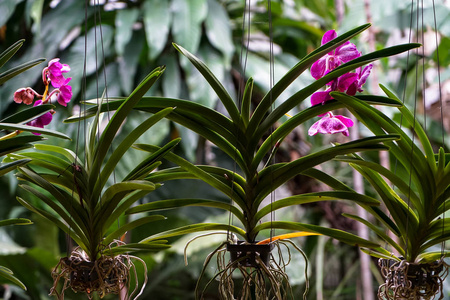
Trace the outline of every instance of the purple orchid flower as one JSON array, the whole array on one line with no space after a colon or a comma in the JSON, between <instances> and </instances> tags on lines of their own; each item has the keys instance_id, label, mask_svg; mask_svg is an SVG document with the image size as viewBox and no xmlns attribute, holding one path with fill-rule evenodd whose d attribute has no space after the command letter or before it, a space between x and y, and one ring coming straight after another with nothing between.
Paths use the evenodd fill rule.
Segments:
<instances>
[{"instance_id":1,"label":"purple orchid flower","mask_svg":"<svg viewBox=\"0 0 450 300\"><path fill-rule=\"evenodd\" d=\"M341 133L345 136L349 136L348 128L354 125L353 121L349 118L339 115L334 115L330 112L329 112L318 121L313 124L308 131L308 134L311 136L318 134L316 133L329 134Z\"/></svg>"},{"instance_id":2,"label":"purple orchid flower","mask_svg":"<svg viewBox=\"0 0 450 300\"><path fill-rule=\"evenodd\" d=\"M352 95L352 96L356 94L356 92L363 92L362 86L364 85L367 79L370 74L373 67L373 64L369 64L363 69L360 67L356 69L357 79L348 87L346 92L348 95Z\"/></svg>"},{"instance_id":3,"label":"purple orchid flower","mask_svg":"<svg viewBox=\"0 0 450 300\"><path fill-rule=\"evenodd\" d=\"M43 72L44 82L46 82L46 78L47 76L51 83L54 88L58 88L65 84L66 80L62 73L65 73L70 71L70 66L66 64L62 64L59 62L60 58L55 58L51 60L50 60L47 68L44 68Z\"/></svg>"},{"instance_id":4,"label":"purple orchid flower","mask_svg":"<svg viewBox=\"0 0 450 300\"><path fill-rule=\"evenodd\" d=\"M68 85L69 81L73 78L67 78L63 84L58 88L52 91L48 97L49 97L51 100L52 96L56 96L56 99L59 104L65 107L67 106L67 103L69 103L73 95L72 91L72 87Z\"/></svg>"},{"instance_id":5,"label":"purple orchid flower","mask_svg":"<svg viewBox=\"0 0 450 300\"><path fill-rule=\"evenodd\" d=\"M361 54L358 50L354 44L347 41L332 51L328 53L313 64L311 68L311 74L315 79L319 79L335 68L342 64L354 59L360 56ZM323 35L321 46L336 38L337 34L335 30L329 30Z\"/></svg>"},{"instance_id":6,"label":"purple orchid flower","mask_svg":"<svg viewBox=\"0 0 450 300\"><path fill-rule=\"evenodd\" d=\"M28 123L28 125L41 128L45 128L43 127L47 125L52 121L52 113L50 112L46 112L46 113L33 120ZM38 106L42 104L42 100L36 100L33 106ZM33 132L34 135L40 135L42 134L38 133Z\"/></svg>"}]
</instances>

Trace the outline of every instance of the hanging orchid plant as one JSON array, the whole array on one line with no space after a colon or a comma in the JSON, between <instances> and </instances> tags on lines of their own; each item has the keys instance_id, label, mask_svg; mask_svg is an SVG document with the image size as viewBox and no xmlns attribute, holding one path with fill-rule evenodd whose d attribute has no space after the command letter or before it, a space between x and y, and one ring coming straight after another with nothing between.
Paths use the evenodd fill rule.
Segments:
<instances>
[{"instance_id":1,"label":"hanging orchid plant","mask_svg":"<svg viewBox=\"0 0 450 300\"><path fill-rule=\"evenodd\" d=\"M330 100L301 111L277 128L275 124L286 114L309 97L318 89L377 59L403 52L418 46L417 44L400 45L361 56L352 57L335 63L334 68L323 72L317 81L294 94L279 106L272 110L273 103L291 83L314 63L327 56L338 55L349 47L349 40L370 26L364 25L335 38L325 39L323 45L305 57L279 80L261 101L251 114L251 103L253 84L252 77L247 81L240 108L205 64L181 46L174 45L198 70L216 93L227 111L228 116L189 100L153 97L144 97L134 109L156 113L168 107L178 107L167 118L196 132L215 145L236 162L236 169L231 170L213 166L195 165L170 152L165 157L178 167L156 171L148 175L145 179L156 182L179 179L195 179L204 181L229 197L231 203L223 202L212 199L168 199L140 205L126 211L130 214L190 206L203 206L219 208L229 212L237 224L205 223L190 225L151 236L141 242L148 243L162 238L204 231L219 231L227 234L228 239L207 258L207 264L217 252L219 264L219 294L224 299L250 299L252 293L256 293L258 299L286 299L290 292L283 262L277 262L270 252L273 247L279 247L280 240L274 236L267 245L258 244L259 232L269 229L282 229L294 231L297 235L314 234L324 234L350 244L371 248L376 245L344 231L297 222L277 221L262 222L263 217L270 216L272 212L281 208L307 203L344 198L364 206L377 205L378 201L370 197L357 194L340 182L314 167L337 156L356 152L386 150L379 142L396 140L397 135L368 138L350 142L315 152L291 162L262 165L265 158L274 154L285 137L295 128L316 116L325 115L332 119L331 111L344 106L341 102ZM323 182L338 190L297 195L263 204L263 200L275 190L297 174L302 174ZM119 99L106 106L93 107L80 116L71 117L68 122L94 116L97 109L104 111L117 109L125 100ZM240 291L233 291L232 274L238 268L244 276L244 288ZM356 96L366 103L389 105L393 100L384 97L366 96ZM160 151L159 147L139 143L135 148L152 153ZM359 89L363 81L361 73L352 73L354 89ZM228 249L236 259L228 262L223 258ZM271 283L268 287L264 283L266 278Z\"/></svg>"},{"instance_id":2,"label":"hanging orchid plant","mask_svg":"<svg viewBox=\"0 0 450 300\"><path fill-rule=\"evenodd\" d=\"M439 294L442 300L442 283L448 273L448 266L443 259L450 256L450 252L442 246L450 237L450 218L446 214L450 208L450 171L449 154L442 148L435 154L425 131L412 112L408 110L396 96L385 87L381 86L388 97L397 103L396 105L402 116L403 123L399 125L380 111L353 97L339 93L332 93L333 97L343 104L363 123L375 134L380 137L387 135L398 134L401 138L394 142L386 142L397 166L390 170L377 163L366 160L356 155L345 157L339 157L339 160L348 162L370 182L386 207L387 213L375 207L366 207L369 213L378 221L381 226L353 215L346 215L364 224L374 231L382 241L379 247L371 249L363 248L370 255L380 258L381 271L386 281L380 287L378 292L380 299L432 299ZM440 251L432 249L440 246ZM409 135L408 131L412 131L413 137Z\"/></svg>"},{"instance_id":3,"label":"hanging orchid plant","mask_svg":"<svg viewBox=\"0 0 450 300\"><path fill-rule=\"evenodd\" d=\"M73 291L86 293L90 299L96 293L101 297L110 294L120 294L123 299L136 299L141 293L147 280L146 273L144 283L139 292L137 279L135 288L131 291L132 274L136 274L134 263L137 260L145 264L142 260L128 254L134 251L157 251L169 247L164 240L158 240L147 243L124 243L120 238L128 231L145 224L165 219L159 215L148 216L129 222L120 222L120 226L113 227L119 217L137 201L161 185L150 181L145 178L160 165L159 159L169 152L180 140L173 140L155 153L149 156L119 182L108 183L115 167L125 153L140 136L160 120L172 112L173 108L169 107L151 116L126 136L116 148L111 146L122 124L132 109L163 72L165 68L158 68L149 74L108 120L106 127L100 134L98 131L101 113L97 113L87 134L84 162L75 152L63 147L41 144L34 145L37 151L8 155L6 162L13 162L23 159L29 160L27 166L19 168L18 179L30 183L20 185L30 195L16 198L22 205L45 218L56 225L73 239L77 245L67 257L63 257L52 272L54 283L50 293L60 299L64 299L65 290L70 287ZM56 89L62 102L66 103L63 88L68 82L62 75L67 67L58 65L58 61L52 61L44 73ZM49 207L44 209L33 200L31 194ZM56 73L51 69L56 63ZM58 284L63 281L62 289Z\"/></svg>"}]
</instances>

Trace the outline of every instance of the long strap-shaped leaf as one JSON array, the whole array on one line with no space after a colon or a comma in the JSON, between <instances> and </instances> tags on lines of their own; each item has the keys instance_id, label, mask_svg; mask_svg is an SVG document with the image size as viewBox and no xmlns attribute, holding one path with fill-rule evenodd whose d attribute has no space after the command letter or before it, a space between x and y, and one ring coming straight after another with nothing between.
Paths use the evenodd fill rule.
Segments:
<instances>
[{"instance_id":1,"label":"long strap-shaped leaf","mask_svg":"<svg viewBox=\"0 0 450 300\"><path fill-rule=\"evenodd\" d=\"M39 106L29 107L9 116L1 120L1 123L13 123L18 124L16 123L24 124L38 117L55 108L55 106L50 104L44 104Z\"/></svg>"},{"instance_id":2,"label":"long strap-shaped leaf","mask_svg":"<svg viewBox=\"0 0 450 300\"><path fill-rule=\"evenodd\" d=\"M149 223L166 219L167 218L161 215L153 215L151 216L143 217L126 224L122 226L108 235L107 235L103 241L103 243L107 245L128 231L129 231L135 228Z\"/></svg>"},{"instance_id":3,"label":"long strap-shaped leaf","mask_svg":"<svg viewBox=\"0 0 450 300\"><path fill-rule=\"evenodd\" d=\"M217 223L202 223L198 224L194 224L181 227L163 232L150 236L139 242L142 243L146 243L151 242L155 240L178 236L193 233L197 233L203 231L222 231L235 233L239 235L244 238L246 234L244 230L236 226Z\"/></svg>"},{"instance_id":4,"label":"long strap-shaped leaf","mask_svg":"<svg viewBox=\"0 0 450 300\"><path fill-rule=\"evenodd\" d=\"M236 202L241 208L245 206L244 196L241 191L232 188L216 178L207 172L206 172L197 166L182 158L172 153L168 153L165 157L169 160L175 163L187 171L191 172L193 174L198 178L202 180L206 183L217 189L222 192ZM139 144L134 146L138 148L145 151L152 152L157 151L159 147L154 146L150 145Z\"/></svg>"},{"instance_id":5,"label":"long strap-shaped leaf","mask_svg":"<svg viewBox=\"0 0 450 300\"><path fill-rule=\"evenodd\" d=\"M141 99L144 95L162 74L165 69L160 67L151 72L139 85L121 105L110 119L98 142L94 151L95 154L93 158L92 168L90 171L89 186L89 190L94 190L94 186L97 184L98 176L100 173L100 169L109 148L116 135L117 132L125 119L133 108ZM100 180L106 181L106 178L100 178Z\"/></svg>"},{"instance_id":6,"label":"long strap-shaped leaf","mask_svg":"<svg viewBox=\"0 0 450 300\"><path fill-rule=\"evenodd\" d=\"M360 222L368 227L387 243L395 249L401 256L405 256L405 249L404 249L386 233L384 229L379 227L375 224L358 216L344 213L343 216L350 218L359 222Z\"/></svg>"},{"instance_id":7,"label":"long strap-shaped leaf","mask_svg":"<svg viewBox=\"0 0 450 300\"><path fill-rule=\"evenodd\" d=\"M21 39L13 44L0 54L0 68L19 50L25 41L25 39Z\"/></svg>"},{"instance_id":8,"label":"long strap-shaped leaf","mask_svg":"<svg viewBox=\"0 0 450 300\"><path fill-rule=\"evenodd\" d=\"M352 38L360 33L370 27L370 24L365 24L349 31L341 35L324 45L315 50L305 57L283 76L264 97L259 104L253 114L248 126L248 132L254 132L274 102L279 96L290 84L316 61L328 53Z\"/></svg>"},{"instance_id":9,"label":"long strap-shaped leaf","mask_svg":"<svg viewBox=\"0 0 450 300\"><path fill-rule=\"evenodd\" d=\"M191 53L182 47L174 43L174 47L182 54L187 57L190 61L197 69L208 82L215 92L227 110L230 116L234 123L240 125L241 120L240 118L240 114L236 105L231 97L223 86L220 82L203 62L196 57Z\"/></svg>"},{"instance_id":10,"label":"long strap-shaped leaf","mask_svg":"<svg viewBox=\"0 0 450 300\"><path fill-rule=\"evenodd\" d=\"M102 170L96 183L91 191L91 198L94 202L96 198L98 200L101 193L107 180L122 157L125 153L140 136L160 120L166 116L173 111L173 108L167 108L150 117L139 125L127 135L123 141L119 144L111 155L108 160L104 165ZM91 174L95 176L95 172ZM98 203L94 204L98 206Z\"/></svg>"},{"instance_id":11,"label":"long strap-shaped leaf","mask_svg":"<svg viewBox=\"0 0 450 300\"><path fill-rule=\"evenodd\" d=\"M256 214L254 218L258 221L265 216L270 213L281 208L310 203L325 201L331 201L341 199L349 200L353 202L363 206L372 205L372 206L381 204L379 201L372 197L356 193L357 192L341 191L326 191L324 192L310 193L291 196L286 198L275 201L260 209Z\"/></svg>"},{"instance_id":12,"label":"long strap-shaped leaf","mask_svg":"<svg viewBox=\"0 0 450 300\"><path fill-rule=\"evenodd\" d=\"M319 225L314 225L302 223L282 221L273 221L271 222L266 222L256 226L251 234L255 236L261 231L265 229L282 229L298 231L303 231L322 234L338 240L345 243L352 245L356 245L362 247L375 248L380 246L377 244L341 230L318 226Z\"/></svg>"},{"instance_id":13,"label":"long strap-shaped leaf","mask_svg":"<svg viewBox=\"0 0 450 300\"><path fill-rule=\"evenodd\" d=\"M39 133L69 140L71 139L66 135L62 133L52 130L37 127L26 125L7 123L0 123L0 129L15 130L30 132Z\"/></svg>"},{"instance_id":14,"label":"long strap-shaped leaf","mask_svg":"<svg viewBox=\"0 0 450 300\"><path fill-rule=\"evenodd\" d=\"M371 137L350 142L330 148L325 149L308 155L289 163L276 164L266 168L259 173L259 180L255 194L257 195L255 201L254 208L257 208L262 200L273 190L284 183L289 179L307 169L318 165L338 155L363 151L385 150L389 149L386 146L378 144L381 142L390 141L397 139L398 135L390 135L392 136L376 137Z\"/></svg>"},{"instance_id":15,"label":"long strap-shaped leaf","mask_svg":"<svg viewBox=\"0 0 450 300\"><path fill-rule=\"evenodd\" d=\"M411 172L412 178L420 190L421 197L425 208L425 203L431 204L436 194L435 179L433 170L428 163L427 159L420 149L416 146L406 133L394 122L388 117L378 110L360 101L353 97L340 93L332 92L333 97L339 101L343 102L352 113L373 132L378 135L385 134L385 131L391 134L399 134L402 138L394 143L388 143L391 153L395 155L398 160L405 168Z\"/></svg>"},{"instance_id":16,"label":"long strap-shaped leaf","mask_svg":"<svg viewBox=\"0 0 450 300\"><path fill-rule=\"evenodd\" d=\"M424 213L425 213L423 205L420 198L417 195L403 179L381 165L377 163L368 161L358 158L342 157L344 158L338 158L339 161L343 161L349 163L353 165L358 165L362 167L366 167L376 172L385 177L395 186L407 197L409 196L412 204L416 209L417 212L420 219L424 219L425 217Z\"/></svg>"},{"instance_id":17,"label":"long strap-shaped leaf","mask_svg":"<svg viewBox=\"0 0 450 300\"><path fill-rule=\"evenodd\" d=\"M42 58L40 59L36 59L12 68L0 74L0 85L4 83L10 79L31 68L45 61L46 60Z\"/></svg>"},{"instance_id":18,"label":"long strap-shaped leaf","mask_svg":"<svg viewBox=\"0 0 450 300\"><path fill-rule=\"evenodd\" d=\"M423 128L420 124L414 117L410 110L404 106L398 108L409 124L411 128L413 128L419 139L424 149L425 154L431 169L436 171L436 163L434 159L434 152L431 145L430 141L427 136ZM388 97L397 101L401 101L398 97L386 87L380 84L381 89L385 92Z\"/></svg>"},{"instance_id":19,"label":"long strap-shaped leaf","mask_svg":"<svg viewBox=\"0 0 450 300\"><path fill-rule=\"evenodd\" d=\"M245 220L243 213L237 208L229 203L218 201L203 199L183 198L178 199L172 199L157 201L152 202L136 206L127 210L125 214L130 214L146 212L184 207L188 206L209 207L217 208L229 211L239 219L244 224Z\"/></svg>"}]
</instances>

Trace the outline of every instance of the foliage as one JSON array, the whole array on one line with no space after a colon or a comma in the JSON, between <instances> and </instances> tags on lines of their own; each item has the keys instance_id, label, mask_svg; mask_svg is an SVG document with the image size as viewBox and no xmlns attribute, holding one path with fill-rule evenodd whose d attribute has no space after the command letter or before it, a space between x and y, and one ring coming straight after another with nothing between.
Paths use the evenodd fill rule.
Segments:
<instances>
[{"instance_id":1,"label":"foliage","mask_svg":"<svg viewBox=\"0 0 450 300\"><path fill-rule=\"evenodd\" d=\"M55 289L60 277L71 276L71 271L66 275L66 268L72 269L71 259L87 257L89 262L95 262L99 268L105 268L112 262L117 262L117 273L126 274L127 269L121 259L121 254L136 251L157 251L169 247L163 239L150 243L124 243L116 240L128 231L148 223L166 219L158 214L137 219L128 223L124 222L117 228L112 227L127 208L160 185L143 179L160 164L158 160L174 147L180 140L175 140L166 145L161 151L147 157L137 168L133 170L120 182L107 185L108 180L123 155L142 134L174 109L168 108L150 117L135 129L113 150L111 146L122 124L132 109L163 72L165 68L157 68L148 75L108 120L105 129L99 134L100 111L96 116L90 127L84 161L78 156L78 150L74 152L68 149L54 145L36 144L37 152L25 152L18 154L9 154L6 160L12 162L26 158L29 164L25 167L20 167L17 176L20 180L27 181L33 185L20 185L24 190L30 193L27 197L17 197L18 201L24 206L57 226L72 238L84 252L77 252L78 256L73 255L69 258L63 258L55 269L55 273L60 264L68 268L62 267L61 274L56 276L54 286L51 292L60 295ZM47 208L34 201L30 194L46 204ZM99 293L103 296L111 291L100 288ZM64 296L64 289L68 287L65 282L61 295ZM77 291L83 290L83 286L77 285ZM128 277L125 282L130 283ZM88 288L85 292L90 293Z\"/></svg>"},{"instance_id":2,"label":"foliage","mask_svg":"<svg viewBox=\"0 0 450 300\"><path fill-rule=\"evenodd\" d=\"M397 252L398 256L393 256L390 249L382 247L366 251L372 255L382 258L394 258L398 260L402 257L407 261L413 263L429 263L448 255L449 251L437 252L429 251L432 247L444 242L449 239L449 225L450 219L444 215L450 208L448 204L450 200L450 168L448 156L441 147L435 155L431 144L423 128L417 120L412 112L402 105L397 106L406 124L397 124L380 111L369 106L354 98L341 94L335 94L336 99L345 104L359 120L365 124L372 132L378 136L397 134L401 137L398 141L385 143L390 147L390 152L398 163L398 169L389 170L375 162L371 162L355 155L339 159L347 162L364 176L374 188L385 205L389 215L379 209L371 208L367 211L383 225L383 229L372 223L353 215L348 216L363 223L371 229L388 245ZM388 97L401 104L400 100L389 90L382 86ZM411 130L415 134L412 138L408 135L407 130ZM398 240L391 238L388 232L392 233ZM416 145L415 140L416 136L420 144ZM400 172L408 176L400 176Z\"/></svg>"},{"instance_id":3,"label":"foliage","mask_svg":"<svg viewBox=\"0 0 450 300\"><path fill-rule=\"evenodd\" d=\"M382 57L393 55L418 46L414 44L398 46L368 54L343 65L295 94L272 112L271 105L293 80L318 59L368 27L364 25L341 36L309 54L288 72L263 98L251 116L250 102L253 85L252 78L247 82L241 107L237 106L223 86L202 61L180 46L174 46L190 60L217 93L229 116L222 115L204 106L186 100L151 97L144 97L136 108L142 110L154 113L168 106L176 106L178 110L167 117L196 132L214 144L235 161L240 171L208 166L197 166L173 154L168 154L166 158L179 166L150 174L147 179L158 182L183 178L193 178L200 179L219 190L232 200L232 204L224 203L208 199L175 199L158 201L131 208L127 213L135 213L186 206L203 206L220 208L229 211L240 222L242 227L226 224L197 224L184 227L150 237L143 241L206 230L227 230L237 234L248 242L254 243L259 232L264 229L273 228L305 231L329 235L347 243L360 245L363 241L350 234L337 230L307 224L283 221L259 222L263 217L280 208L304 203L335 199L334 193L346 194L350 198L353 194L347 191L335 192L324 192L294 196L276 201L266 206L262 206L263 199L293 176L299 173L336 185L335 182L313 167L340 154L362 151L387 149L378 145L379 138L369 138L352 142L318 151L289 163L270 164L258 170L266 155L273 155L279 145L290 131L307 120L339 106L339 102L333 101L304 110L265 136L282 116L314 92L317 88L349 71ZM363 205L376 204L370 197L359 197L351 200ZM92 116L97 108L93 107L83 115L72 117L67 121L72 121ZM380 97L368 97L368 102L389 104L393 101ZM140 144L136 148L150 152L158 151L158 147ZM113 110L123 102L118 101L102 106L102 110ZM397 136L387 136L389 141ZM368 247L374 246L369 242Z\"/></svg>"}]
</instances>

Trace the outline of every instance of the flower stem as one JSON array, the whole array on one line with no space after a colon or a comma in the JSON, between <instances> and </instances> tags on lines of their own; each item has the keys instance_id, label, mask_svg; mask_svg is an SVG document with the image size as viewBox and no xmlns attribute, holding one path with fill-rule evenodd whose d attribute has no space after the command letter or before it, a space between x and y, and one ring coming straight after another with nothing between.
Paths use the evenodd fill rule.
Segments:
<instances>
[{"instance_id":1,"label":"flower stem","mask_svg":"<svg viewBox=\"0 0 450 300\"><path fill-rule=\"evenodd\" d=\"M15 131L11 133L4 136L0 137L0 141L2 141L16 136L22 132L23 131L17 130L15 130Z\"/></svg>"},{"instance_id":2,"label":"flower stem","mask_svg":"<svg viewBox=\"0 0 450 300\"><path fill-rule=\"evenodd\" d=\"M47 97L49 87L48 83L45 87L45 89L44 93L42 97L42 104L46 104L48 101L48 99L46 99Z\"/></svg>"}]
</instances>

